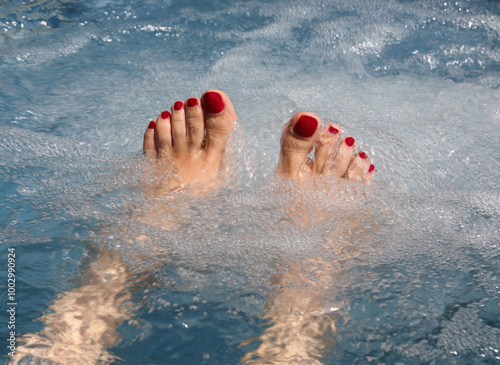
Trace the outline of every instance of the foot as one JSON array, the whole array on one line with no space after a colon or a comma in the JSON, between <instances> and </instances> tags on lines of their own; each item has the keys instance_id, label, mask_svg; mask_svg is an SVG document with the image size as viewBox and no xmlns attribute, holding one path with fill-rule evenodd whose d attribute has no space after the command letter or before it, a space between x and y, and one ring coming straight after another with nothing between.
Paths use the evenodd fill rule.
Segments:
<instances>
[{"instance_id":1,"label":"foot","mask_svg":"<svg viewBox=\"0 0 500 365\"><path fill-rule=\"evenodd\" d=\"M349 135L342 139L342 129L334 123L329 123L323 128L319 117L315 114L308 112L300 112L295 114L285 126L282 133L280 157L277 169L277 174L282 177L296 179L311 175L329 175L363 183L368 185L373 183L375 168L367 154L361 151L356 153L355 139ZM314 161L306 157L315 147Z\"/></svg>"},{"instance_id":2,"label":"foot","mask_svg":"<svg viewBox=\"0 0 500 365\"><path fill-rule=\"evenodd\" d=\"M173 104L170 109L162 112L155 121L151 121L145 133L143 146L145 154L157 160L163 164L173 164L176 171L176 184L191 184L196 183L205 184L213 181L223 163L227 143L234 128L237 115L229 98L222 91L214 90L209 90L200 98L193 97L184 101L178 101Z\"/></svg>"}]
</instances>

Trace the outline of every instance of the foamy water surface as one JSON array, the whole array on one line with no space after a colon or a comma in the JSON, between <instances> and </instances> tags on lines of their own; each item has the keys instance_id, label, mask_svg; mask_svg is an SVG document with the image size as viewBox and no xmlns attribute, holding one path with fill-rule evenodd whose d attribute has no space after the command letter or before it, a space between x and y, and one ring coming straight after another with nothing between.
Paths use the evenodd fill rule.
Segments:
<instances>
[{"instance_id":1,"label":"foamy water surface","mask_svg":"<svg viewBox=\"0 0 500 365\"><path fill-rule=\"evenodd\" d=\"M240 347L243 342L264 333L262 310L273 290L272 275L310 257L320 257L336 267L321 297L337 323L337 333L325 335L334 340L322 360L325 364L422 364L491 364L500 361L500 163L500 3L496 1L175 1L55 1L15 2L0 4L0 240L5 260L7 247L16 247L18 272L17 331L21 334L40 331L44 325L39 319L58 294L81 285L81 278L101 250L118 251L135 277L129 286L135 317L118 328L121 339L110 351L121 359L115 363L162 364L234 364L259 341ZM143 182L155 179L141 155L142 135L149 121L176 102L212 89L223 89L232 100L240 119L230 147L230 173L222 190L201 198L174 191L160 200L147 197ZM373 160L377 169L376 186L366 187L320 179L307 183L308 197L297 193L299 185L274 179L282 125L298 110L315 111L325 122L336 121ZM159 213L170 229L149 224L152 210ZM5 269L0 286L6 290ZM307 274L314 283L321 278Z\"/></svg>"}]
</instances>

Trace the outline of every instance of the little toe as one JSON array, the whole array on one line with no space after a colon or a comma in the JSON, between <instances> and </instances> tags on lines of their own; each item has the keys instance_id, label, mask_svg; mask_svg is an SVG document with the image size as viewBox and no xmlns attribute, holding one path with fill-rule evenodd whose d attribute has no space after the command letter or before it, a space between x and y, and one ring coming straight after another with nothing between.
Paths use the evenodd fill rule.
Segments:
<instances>
[{"instance_id":1,"label":"little toe","mask_svg":"<svg viewBox=\"0 0 500 365\"><path fill-rule=\"evenodd\" d=\"M187 148L186 122L184 110L182 101L177 101L171 108L171 126L172 144L173 150L176 155L180 155L184 154Z\"/></svg>"},{"instance_id":2,"label":"little toe","mask_svg":"<svg viewBox=\"0 0 500 365\"><path fill-rule=\"evenodd\" d=\"M313 172L316 174L323 174L325 170L326 165L329 160L336 145L340 139L342 134L342 131L339 125L333 123L329 123L321 132L317 141L315 148L315 160L313 168Z\"/></svg>"},{"instance_id":3,"label":"little toe","mask_svg":"<svg viewBox=\"0 0 500 365\"><path fill-rule=\"evenodd\" d=\"M144 134L143 146L143 150L145 154L150 155L156 155L157 151L155 140L155 131L156 123L155 121L151 121L147 129Z\"/></svg>"},{"instance_id":4,"label":"little toe","mask_svg":"<svg viewBox=\"0 0 500 365\"><path fill-rule=\"evenodd\" d=\"M205 129L204 115L201 106L201 102L199 98L193 97L186 100L184 107L185 107L186 129L188 145L191 149L201 149L204 137Z\"/></svg>"},{"instance_id":5,"label":"little toe","mask_svg":"<svg viewBox=\"0 0 500 365\"><path fill-rule=\"evenodd\" d=\"M345 176L348 180L355 181L366 184L372 184L373 180L374 165L373 165L365 152L358 152L351 161L347 170Z\"/></svg>"},{"instance_id":6,"label":"little toe","mask_svg":"<svg viewBox=\"0 0 500 365\"><path fill-rule=\"evenodd\" d=\"M352 136L347 136L339 145L337 151L329 167L328 172L329 175L333 175L338 177L342 177L346 172L352 159L354 155L355 145L355 140Z\"/></svg>"},{"instance_id":7,"label":"little toe","mask_svg":"<svg viewBox=\"0 0 500 365\"><path fill-rule=\"evenodd\" d=\"M205 139L205 151L208 159L214 159L217 161L221 159L224 153L230 136L234 129L237 116L233 106L227 95L221 91L217 90L209 90L202 95L201 102L201 106L203 110L206 134Z\"/></svg>"},{"instance_id":8,"label":"little toe","mask_svg":"<svg viewBox=\"0 0 500 365\"><path fill-rule=\"evenodd\" d=\"M159 153L167 152L167 153L171 152L172 148L172 144L171 125L170 117L171 115L169 111L163 111L158 118L156 122L155 135L155 142Z\"/></svg>"},{"instance_id":9,"label":"little toe","mask_svg":"<svg viewBox=\"0 0 500 365\"><path fill-rule=\"evenodd\" d=\"M308 112L299 112L294 115L284 127L281 139L281 146L280 157L277 169L277 174L283 177L294 178L300 177L302 168L307 161L307 156L313 148L317 138L320 133L320 118L315 114Z\"/></svg>"},{"instance_id":10,"label":"little toe","mask_svg":"<svg viewBox=\"0 0 500 365\"><path fill-rule=\"evenodd\" d=\"M374 164L370 164L368 170L364 176L363 179L363 183L367 185L372 185L374 181L375 175L376 169L375 171L375 166Z\"/></svg>"}]
</instances>

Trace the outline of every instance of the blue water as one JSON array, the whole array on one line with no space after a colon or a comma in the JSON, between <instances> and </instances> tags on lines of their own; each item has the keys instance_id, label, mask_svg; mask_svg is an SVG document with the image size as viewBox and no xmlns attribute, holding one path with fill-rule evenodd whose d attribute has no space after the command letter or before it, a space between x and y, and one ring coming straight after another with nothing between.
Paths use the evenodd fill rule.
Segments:
<instances>
[{"instance_id":1,"label":"blue water","mask_svg":"<svg viewBox=\"0 0 500 365\"><path fill-rule=\"evenodd\" d=\"M337 333L328 335L331 344L321 361L326 364L491 364L500 362L500 22L500 1L320 1L105 1L20 1L0 2L0 236L2 268L0 290L7 292L7 248L16 248L17 301L16 330L20 335L41 331L45 324L39 319L59 295L82 285L82 277L104 248L120 253L135 278L129 285L135 315L118 328L120 339L110 350L119 364L235 364L259 342L240 347L244 341L262 335L266 323L260 316L273 288L271 277L283 263L314 255L325 241L329 249L320 256L336 261L337 271L331 286L322 293L326 308L335 307ZM240 116L231 151L234 173L222 191L205 199L179 195L164 214L166 219L183 221L175 230L163 231L134 218L143 211L158 208L155 201L145 202L142 181L141 137L149 121L177 100L199 95L211 87L226 91ZM378 170L375 188L349 193L351 204L339 206L332 194L321 187L304 204L314 211L328 212L327 218L303 227L292 224L291 211L300 211L287 193L296 187L273 180L282 124L297 110L312 110L328 121L337 121L373 158ZM0 355L7 364L6 296L1 294ZM360 221L357 227L342 224L347 217ZM340 261L343 247L356 253ZM137 241L139 235L148 235L148 241Z\"/></svg>"}]
</instances>

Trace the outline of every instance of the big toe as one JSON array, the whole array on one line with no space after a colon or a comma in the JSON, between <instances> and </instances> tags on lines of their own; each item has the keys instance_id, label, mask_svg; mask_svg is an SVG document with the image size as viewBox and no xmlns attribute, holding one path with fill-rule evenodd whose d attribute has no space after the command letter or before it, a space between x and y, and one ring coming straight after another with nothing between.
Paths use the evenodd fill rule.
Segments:
<instances>
[{"instance_id":1,"label":"big toe","mask_svg":"<svg viewBox=\"0 0 500 365\"><path fill-rule=\"evenodd\" d=\"M205 150L208 158L213 158L220 159L224 153L230 136L234 129L237 115L229 98L225 93L219 90L209 90L203 94L201 99L205 122Z\"/></svg>"},{"instance_id":2,"label":"big toe","mask_svg":"<svg viewBox=\"0 0 500 365\"><path fill-rule=\"evenodd\" d=\"M310 168L307 164L307 156L314 146L320 131L320 119L316 114L308 112L300 112L295 114L285 126L282 133L281 144L280 159L278 165L277 174L283 177L293 178L297 178L301 176L302 172L310 170Z\"/></svg>"}]
</instances>

